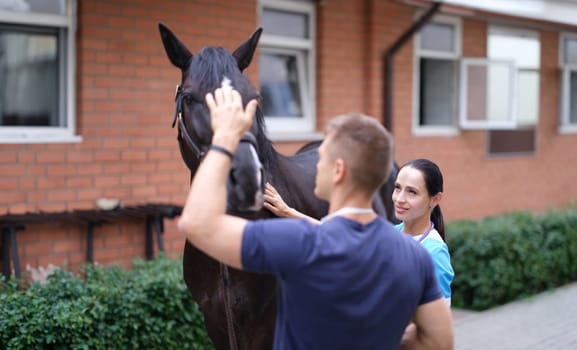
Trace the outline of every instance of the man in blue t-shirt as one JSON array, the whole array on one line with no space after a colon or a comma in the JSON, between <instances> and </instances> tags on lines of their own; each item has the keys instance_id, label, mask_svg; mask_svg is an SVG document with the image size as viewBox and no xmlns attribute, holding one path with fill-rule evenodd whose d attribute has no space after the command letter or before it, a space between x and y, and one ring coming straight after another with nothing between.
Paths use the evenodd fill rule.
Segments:
<instances>
[{"instance_id":1,"label":"man in blue t-shirt","mask_svg":"<svg viewBox=\"0 0 577 350\"><path fill-rule=\"evenodd\" d=\"M392 137L375 119L357 113L335 117L327 126L325 139L319 149L315 195L329 202L329 214L318 226L301 219L278 219L251 221L225 214L226 200L226 178L231 162L231 156L221 148L234 152L242 135L252 123L256 106L254 99L243 109L241 97L236 91L222 87L206 97L214 133L212 144L221 147L211 148L196 173L178 226L190 243L214 258L234 268L273 274L278 280L277 313L274 349L407 349L453 349L453 339L451 315L437 284L434 268L429 254L416 242L396 229L372 210L372 198L388 174L392 161ZM405 330L411 320L416 327Z\"/></svg>"}]
</instances>

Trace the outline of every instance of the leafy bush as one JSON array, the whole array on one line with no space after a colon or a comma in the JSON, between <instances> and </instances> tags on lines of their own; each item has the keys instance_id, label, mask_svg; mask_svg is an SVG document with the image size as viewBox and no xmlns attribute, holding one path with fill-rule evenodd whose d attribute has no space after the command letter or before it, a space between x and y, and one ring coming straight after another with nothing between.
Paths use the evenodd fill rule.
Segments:
<instances>
[{"instance_id":1,"label":"leafy bush","mask_svg":"<svg viewBox=\"0 0 577 350\"><path fill-rule=\"evenodd\" d=\"M132 269L128 272L117 266L106 268L88 265L83 269L83 277L64 270L58 270L48 278L48 284L33 283L26 289L13 280L0 285L0 349L191 349L211 349L212 345L205 331L203 317L190 295L183 281L181 266L175 261L160 257L147 263L141 260L134 261Z\"/></svg>"},{"instance_id":2,"label":"leafy bush","mask_svg":"<svg viewBox=\"0 0 577 350\"><path fill-rule=\"evenodd\" d=\"M455 272L455 279L452 285L452 306L476 310L483 310L534 294L577 280L577 210L570 208L566 210L553 210L536 217L526 212L520 212L486 218L474 221L468 220L451 222L447 225L448 243Z\"/></svg>"}]
</instances>

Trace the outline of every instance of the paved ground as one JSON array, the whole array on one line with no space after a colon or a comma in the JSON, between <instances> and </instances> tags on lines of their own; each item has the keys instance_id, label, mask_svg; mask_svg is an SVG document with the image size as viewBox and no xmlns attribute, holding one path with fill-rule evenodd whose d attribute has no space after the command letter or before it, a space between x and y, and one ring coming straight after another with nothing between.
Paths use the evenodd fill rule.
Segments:
<instances>
[{"instance_id":1,"label":"paved ground","mask_svg":"<svg viewBox=\"0 0 577 350\"><path fill-rule=\"evenodd\" d=\"M577 350L577 283L573 283L550 292L546 292L527 299L482 312L470 312L459 310L453 310L454 320L455 350Z\"/></svg>"}]
</instances>

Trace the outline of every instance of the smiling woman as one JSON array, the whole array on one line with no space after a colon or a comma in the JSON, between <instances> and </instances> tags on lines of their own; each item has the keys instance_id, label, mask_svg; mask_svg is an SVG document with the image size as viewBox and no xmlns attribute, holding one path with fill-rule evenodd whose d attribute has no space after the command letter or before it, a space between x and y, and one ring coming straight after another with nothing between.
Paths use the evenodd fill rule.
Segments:
<instances>
[{"instance_id":1,"label":"smiling woman","mask_svg":"<svg viewBox=\"0 0 577 350\"><path fill-rule=\"evenodd\" d=\"M438 166L432 161L425 159L415 159L404 164L398 172L392 197L395 208L395 216L402 221L396 228L410 235L424 247L430 254L435 265L435 270L440 288L449 304L451 296L451 283L454 277L454 272L450 260L448 247L445 241L444 222L439 204L443 195L443 176Z\"/></svg>"}]
</instances>

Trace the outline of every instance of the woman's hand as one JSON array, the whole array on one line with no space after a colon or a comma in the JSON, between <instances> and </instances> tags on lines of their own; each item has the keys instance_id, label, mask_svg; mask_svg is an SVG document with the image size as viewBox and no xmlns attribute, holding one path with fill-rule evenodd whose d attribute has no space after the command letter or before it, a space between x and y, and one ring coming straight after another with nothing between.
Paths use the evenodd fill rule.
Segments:
<instances>
[{"instance_id":1,"label":"woman's hand","mask_svg":"<svg viewBox=\"0 0 577 350\"><path fill-rule=\"evenodd\" d=\"M277 191L271 184L267 182L265 186L264 198L265 200L264 207L277 216L282 217L295 217L292 213L292 209L286 204L280 195Z\"/></svg>"},{"instance_id":2,"label":"woman's hand","mask_svg":"<svg viewBox=\"0 0 577 350\"><path fill-rule=\"evenodd\" d=\"M264 198L265 200L264 207L270 211L274 214L279 217L292 218L298 218L305 219L314 224L319 224L318 220L302 213L293 208L288 206L284 201L278 192L270 183L266 183L265 188Z\"/></svg>"}]
</instances>

